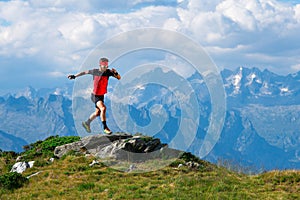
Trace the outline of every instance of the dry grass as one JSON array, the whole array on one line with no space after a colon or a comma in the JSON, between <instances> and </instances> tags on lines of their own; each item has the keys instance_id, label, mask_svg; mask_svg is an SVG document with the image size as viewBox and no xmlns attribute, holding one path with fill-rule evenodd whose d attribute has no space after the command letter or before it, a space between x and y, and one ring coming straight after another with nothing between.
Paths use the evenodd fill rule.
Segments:
<instances>
[{"instance_id":1,"label":"dry grass","mask_svg":"<svg viewBox=\"0 0 300 200\"><path fill-rule=\"evenodd\" d=\"M276 171L254 176L243 175L228 171L224 168L217 167L212 165L208 170L192 170L187 167L178 168L170 167L166 167L160 170L144 173L128 173L115 170L102 164L91 167L89 165L93 159L80 156L69 155L63 159L57 160L53 163L42 167L33 167L24 173L25 176L41 171L38 175L31 178L28 184L21 188L14 191L1 191L0 199L105 199L300 199L300 171Z\"/></svg>"}]
</instances>

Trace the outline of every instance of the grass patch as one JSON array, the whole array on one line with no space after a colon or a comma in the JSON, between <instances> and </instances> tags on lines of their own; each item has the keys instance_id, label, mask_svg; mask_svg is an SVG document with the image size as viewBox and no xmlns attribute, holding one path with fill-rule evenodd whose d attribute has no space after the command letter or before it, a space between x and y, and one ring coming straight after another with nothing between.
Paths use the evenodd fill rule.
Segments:
<instances>
[{"instance_id":1,"label":"grass patch","mask_svg":"<svg viewBox=\"0 0 300 200\"><path fill-rule=\"evenodd\" d=\"M31 199L35 197L39 199L51 198L68 199L178 199L280 199L295 199L300 198L299 172L289 172L283 173L273 172L252 176L240 174L226 170L225 168L215 166L214 170L191 170L184 168L165 167L159 170L145 173L127 173L118 171L103 165L96 165L90 168L89 165L93 159L84 157L69 155L63 160L59 160L53 164L40 167L41 173L31 179L29 183L11 193L3 193L1 199Z\"/></svg>"},{"instance_id":2,"label":"grass patch","mask_svg":"<svg viewBox=\"0 0 300 200\"><path fill-rule=\"evenodd\" d=\"M80 137L76 136L69 136L63 137L55 136L51 136L49 137L43 141L38 141L29 145L23 147L25 148L26 152L22 154L23 160L29 161L38 157L52 157L54 156L53 152L55 148L55 147L70 143L75 142L80 140Z\"/></svg>"},{"instance_id":3,"label":"grass patch","mask_svg":"<svg viewBox=\"0 0 300 200\"><path fill-rule=\"evenodd\" d=\"M83 184L79 184L79 186L77 188L78 192L79 191L91 190L95 188L95 184L93 183L81 183Z\"/></svg>"},{"instance_id":4,"label":"grass patch","mask_svg":"<svg viewBox=\"0 0 300 200\"><path fill-rule=\"evenodd\" d=\"M20 174L15 172L10 172L12 173L7 173L0 176L0 188L8 190L13 190L17 189L21 187L28 182L28 179L24 177Z\"/></svg>"}]
</instances>

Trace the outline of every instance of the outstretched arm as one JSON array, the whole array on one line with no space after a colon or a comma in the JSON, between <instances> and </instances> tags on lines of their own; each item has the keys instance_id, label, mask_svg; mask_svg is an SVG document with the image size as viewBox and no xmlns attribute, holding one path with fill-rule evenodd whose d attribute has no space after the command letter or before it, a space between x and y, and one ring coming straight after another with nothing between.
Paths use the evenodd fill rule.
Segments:
<instances>
[{"instance_id":1,"label":"outstretched arm","mask_svg":"<svg viewBox=\"0 0 300 200\"><path fill-rule=\"evenodd\" d=\"M120 73L119 75L117 71L115 70L117 69L112 68L112 70L111 70L114 75L114 77L118 79L119 81L121 78Z\"/></svg>"},{"instance_id":2,"label":"outstretched arm","mask_svg":"<svg viewBox=\"0 0 300 200\"><path fill-rule=\"evenodd\" d=\"M80 76L84 75L89 74L89 73L88 69L87 71L83 71L78 73L74 75L68 75L67 77L70 79L74 79Z\"/></svg>"}]
</instances>

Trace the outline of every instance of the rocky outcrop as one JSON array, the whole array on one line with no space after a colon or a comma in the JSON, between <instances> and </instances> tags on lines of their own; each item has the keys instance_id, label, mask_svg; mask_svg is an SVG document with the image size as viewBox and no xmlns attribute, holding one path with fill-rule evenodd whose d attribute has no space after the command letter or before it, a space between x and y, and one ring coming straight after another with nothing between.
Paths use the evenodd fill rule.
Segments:
<instances>
[{"instance_id":1,"label":"rocky outcrop","mask_svg":"<svg viewBox=\"0 0 300 200\"><path fill-rule=\"evenodd\" d=\"M180 151L168 148L166 144L162 144L160 140L158 139L147 136L134 136L127 134L114 134L112 135L96 135L84 137L80 141L56 147L54 151L54 155L59 158L71 151L82 154L87 155L92 155L99 158L111 158L121 160L142 161L149 159L158 158L176 158L180 155Z\"/></svg>"}]
</instances>

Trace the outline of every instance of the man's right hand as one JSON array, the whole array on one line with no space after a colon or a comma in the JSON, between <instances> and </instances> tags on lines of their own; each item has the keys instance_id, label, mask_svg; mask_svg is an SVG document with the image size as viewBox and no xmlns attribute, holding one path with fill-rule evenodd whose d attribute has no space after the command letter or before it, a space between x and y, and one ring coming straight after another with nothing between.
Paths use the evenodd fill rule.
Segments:
<instances>
[{"instance_id":1,"label":"man's right hand","mask_svg":"<svg viewBox=\"0 0 300 200\"><path fill-rule=\"evenodd\" d=\"M75 79L77 77L74 75L68 75L68 78L71 79Z\"/></svg>"}]
</instances>

